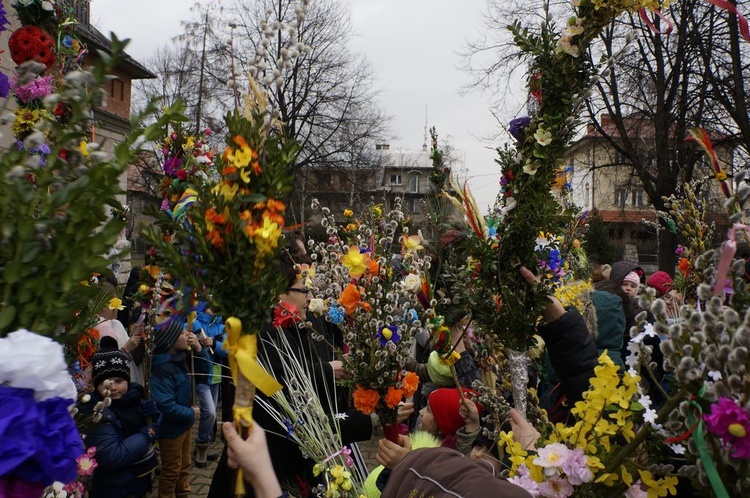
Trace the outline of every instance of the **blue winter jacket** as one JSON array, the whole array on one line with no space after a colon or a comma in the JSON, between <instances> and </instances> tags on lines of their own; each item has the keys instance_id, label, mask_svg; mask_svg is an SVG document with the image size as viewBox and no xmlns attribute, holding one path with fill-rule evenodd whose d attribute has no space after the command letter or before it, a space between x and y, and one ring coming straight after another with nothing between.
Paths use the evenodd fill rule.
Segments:
<instances>
[{"instance_id":1,"label":"blue winter jacket","mask_svg":"<svg viewBox=\"0 0 750 498\"><path fill-rule=\"evenodd\" d=\"M145 457L149 451L150 445L147 438L140 430L147 425L146 420L139 411L140 403L143 398L143 388L138 384L130 383L128 392L120 400L114 400L111 406L102 410L102 419L86 435L84 441L87 448L96 447L95 459L98 465L94 473L90 493L90 498L125 498L129 496L138 496L147 494L151 488L151 474L137 478L132 465ZM80 413L91 413L95 404L103 399L97 392L93 392L91 402L79 406Z\"/></svg>"},{"instance_id":2,"label":"blue winter jacket","mask_svg":"<svg viewBox=\"0 0 750 498\"><path fill-rule=\"evenodd\" d=\"M192 427L194 420L194 413L192 407L192 395L191 384L186 363L186 353L181 352L173 355L168 353L154 354L152 360L151 391L152 398L156 401L163 418L159 435L160 439L175 439Z\"/></svg>"}]
</instances>

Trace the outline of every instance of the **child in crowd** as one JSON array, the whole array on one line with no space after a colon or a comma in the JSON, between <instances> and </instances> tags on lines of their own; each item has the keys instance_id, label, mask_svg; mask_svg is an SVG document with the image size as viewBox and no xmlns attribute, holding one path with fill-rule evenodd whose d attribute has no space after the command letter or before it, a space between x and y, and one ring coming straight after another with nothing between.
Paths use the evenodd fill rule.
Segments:
<instances>
[{"instance_id":1,"label":"child in crowd","mask_svg":"<svg viewBox=\"0 0 750 498\"><path fill-rule=\"evenodd\" d=\"M112 403L101 412L101 418L85 436L84 440L87 447L96 447L95 459L98 465L94 472L90 498L142 498L151 491L152 474L159 463L152 447L157 438L161 417L155 401L143 399L143 387L130 381L129 359L125 353L116 349L101 349L92 356L92 381L95 389L87 402L83 402L79 409L82 414L92 413L96 404L103 401L108 394ZM146 422L151 417L151 424Z\"/></svg>"},{"instance_id":2,"label":"child in crowd","mask_svg":"<svg viewBox=\"0 0 750 498\"><path fill-rule=\"evenodd\" d=\"M188 333L182 321L173 317L165 328L156 331L154 343L155 348L152 363L152 393L163 416L163 420L159 440L162 464L162 468L158 486L159 498L188 497L191 492L189 477L191 465L191 427L199 417L200 411L192 399L191 383L186 362L186 352L189 346L194 354L202 354L202 348L195 334Z\"/></svg>"}]
</instances>

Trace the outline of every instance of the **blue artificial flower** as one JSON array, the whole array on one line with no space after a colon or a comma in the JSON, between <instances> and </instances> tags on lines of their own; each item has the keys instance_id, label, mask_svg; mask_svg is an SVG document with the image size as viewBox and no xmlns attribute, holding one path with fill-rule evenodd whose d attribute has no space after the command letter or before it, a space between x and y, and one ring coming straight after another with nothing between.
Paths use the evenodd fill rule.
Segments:
<instances>
[{"instance_id":1,"label":"blue artificial flower","mask_svg":"<svg viewBox=\"0 0 750 498\"><path fill-rule=\"evenodd\" d=\"M73 44L73 40L72 36L68 35L67 35L63 38L62 43L66 48L71 48Z\"/></svg>"},{"instance_id":2,"label":"blue artificial flower","mask_svg":"<svg viewBox=\"0 0 750 498\"><path fill-rule=\"evenodd\" d=\"M0 98L7 98L10 92L10 82L8 76L1 72L0 73Z\"/></svg>"},{"instance_id":3,"label":"blue artificial flower","mask_svg":"<svg viewBox=\"0 0 750 498\"><path fill-rule=\"evenodd\" d=\"M345 315L344 309L339 306L332 306L328 311L327 316L333 324L339 324L343 322Z\"/></svg>"},{"instance_id":4,"label":"blue artificial flower","mask_svg":"<svg viewBox=\"0 0 750 498\"><path fill-rule=\"evenodd\" d=\"M415 309L409 309L405 314L404 319L406 323L410 324L419 319L419 315Z\"/></svg>"},{"instance_id":5,"label":"blue artificial flower","mask_svg":"<svg viewBox=\"0 0 750 498\"><path fill-rule=\"evenodd\" d=\"M376 333L376 337L379 341L381 346L385 346L389 341L395 344L400 343L401 337L398 333L398 326L386 326Z\"/></svg>"},{"instance_id":6,"label":"blue artificial flower","mask_svg":"<svg viewBox=\"0 0 750 498\"><path fill-rule=\"evenodd\" d=\"M510 121L508 129L509 133L519 142L523 140L524 130L529 126L531 122L531 118L527 116L516 118Z\"/></svg>"}]
</instances>

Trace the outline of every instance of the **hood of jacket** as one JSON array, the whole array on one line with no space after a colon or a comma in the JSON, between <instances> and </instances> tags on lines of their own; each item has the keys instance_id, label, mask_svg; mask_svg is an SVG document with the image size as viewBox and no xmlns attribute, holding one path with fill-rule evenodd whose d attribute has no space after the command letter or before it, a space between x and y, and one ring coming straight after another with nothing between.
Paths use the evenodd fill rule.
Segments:
<instances>
[{"instance_id":1,"label":"hood of jacket","mask_svg":"<svg viewBox=\"0 0 750 498\"><path fill-rule=\"evenodd\" d=\"M639 274L642 281L645 273L642 268L636 263L628 261L620 261L612 265L609 280L616 283L619 286L621 286L625 277L632 271L634 271Z\"/></svg>"}]
</instances>

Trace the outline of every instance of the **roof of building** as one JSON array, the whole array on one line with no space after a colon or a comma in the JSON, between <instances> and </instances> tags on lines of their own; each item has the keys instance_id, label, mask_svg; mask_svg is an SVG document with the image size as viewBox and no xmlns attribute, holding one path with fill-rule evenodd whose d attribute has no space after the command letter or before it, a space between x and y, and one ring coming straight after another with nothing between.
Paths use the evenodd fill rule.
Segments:
<instances>
[{"instance_id":1,"label":"roof of building","mask_svg":"<svg viewBox=\"0 0 750 498\"><path fill-rule=\"evenodd\" d=\"M111 41L95 27L89 24L82 23L76 28L79 35L87 45L90 51L98 49L110 53L112 46ZM152 79L158 77L125 52L123 60L118 67L126 72L134 79Z\"/></svg>"}]
</instances>

